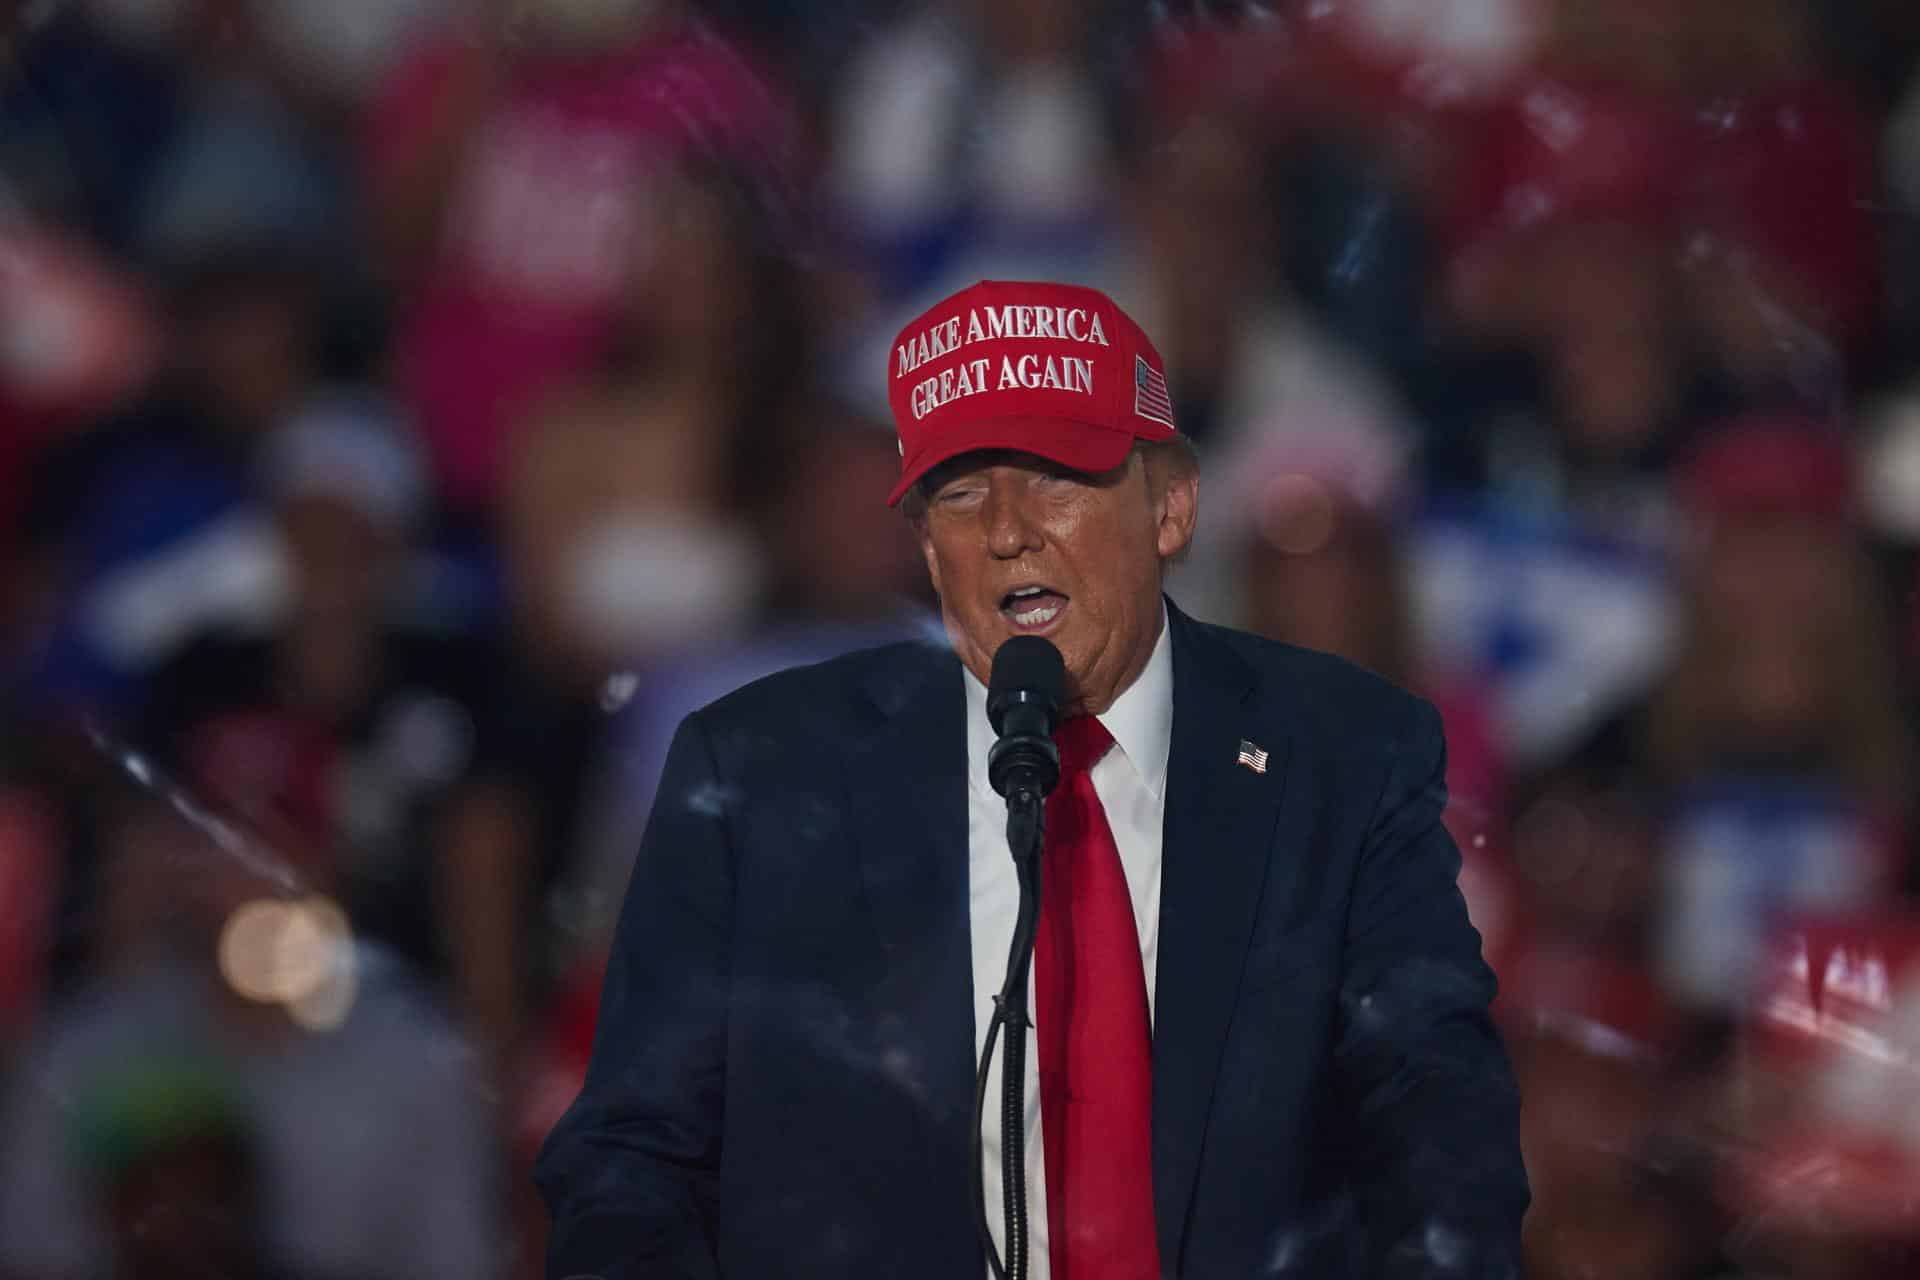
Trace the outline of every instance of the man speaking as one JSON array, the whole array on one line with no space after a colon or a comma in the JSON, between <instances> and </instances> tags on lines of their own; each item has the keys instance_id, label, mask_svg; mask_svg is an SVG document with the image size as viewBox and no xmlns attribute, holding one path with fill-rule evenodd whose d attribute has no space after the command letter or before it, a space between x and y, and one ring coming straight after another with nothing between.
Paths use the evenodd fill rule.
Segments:
<instances>
[{"instance_id":1,"label":"man speaking","mask_svg":"<svg viewBox=\"0 0 1920 1280\"><path fill-rule=\"evenodd\" d=\"M550 1276L919 1277L979 1280L990 1273L974 1193L975 1074L1021 904L1005 801L989 779L988 685L1003 644L1043 636L1064 658L1056 783L1045 802L1022 1136L1001 1133L998 1082L990 1082L981 1166L994 1256L1007 1249L1000 1148L1024 1139L1029 1276L1063 1279L1516 1275L1526 1193L1513 1080L1487 1011L1494 987L1455 884L1459 854L1442 827L1444 742L1432 708L1349 664L1188 620L1162 596L1163 572L1193 536L1199 485L1153 343L1108 297L1076 286L984 281L934 307L899 335L888 369L903 466L895 492L922 544L951 644L899 644L767 678L687 718L672 747L611 953L592 1063L582 1093L548 1140L535 1175L553 1211Z\"/></svg>"}]
</instances>

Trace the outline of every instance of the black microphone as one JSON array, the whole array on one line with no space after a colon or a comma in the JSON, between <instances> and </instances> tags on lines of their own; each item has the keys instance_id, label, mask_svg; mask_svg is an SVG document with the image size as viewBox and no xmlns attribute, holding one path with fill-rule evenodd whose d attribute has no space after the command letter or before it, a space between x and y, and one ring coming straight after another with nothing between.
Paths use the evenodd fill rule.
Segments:
<instances>
[{"instance_id":1,"label":"black microphone","mask_svg":"<svg viewBox=\"0 0 1920 1280\"><path fill-rule=\"evenodd\" d=\"M1016 799L1031 802L1049 795L1059 778L1059 753L1052 737L1065 696L1065 668L1061 653L1049 640L1038 636L1016 636L1004 642L994 655L987 702L988 719L998 737L988 755L988 776L995 791L1013 803Z\"/></svg>"},{"instance_id":2,"label":"black microphone","mask_svg":"<svg viewBox=\"0 0 1920 1280\"><path fill-rule=\"evenodd\" d=\"M1039 636L1016 636L1003 643L994 656L986 709L997 738L987 757L990 784L1008 802L1007 838L1019 885L1019 900L1005 980L990 1021L974 1084L975 1128L971 1154L976 1225L995 1280L1027 1280L1030 1237L1025 1179L1024 1100L1026 1033L1031 1024L1027 1014L1026 989L1037 930L1041 885L1040 863L1044 834L1044 798L1054 789L1060 774L1059 752L1052 738L1065 698L1066 678L1063 657L1051 642ZM989 1065L1002 1029L1006 1030L1002 1060L1001 1162L1006 1259L1003 1263L992 1237L985 1206L982 1128Z\"/></svg>"}]
</instances>

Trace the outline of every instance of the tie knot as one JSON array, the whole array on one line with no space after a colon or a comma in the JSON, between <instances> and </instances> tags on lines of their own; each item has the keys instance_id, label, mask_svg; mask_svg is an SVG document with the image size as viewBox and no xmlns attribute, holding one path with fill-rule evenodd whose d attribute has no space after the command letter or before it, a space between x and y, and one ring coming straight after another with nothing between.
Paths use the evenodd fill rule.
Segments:
<instances>
[{"instance_id":1,"label":"tie knot","mask_svg":"<svg viewBox=\"0 0 1920 1280\"><path fill-rule=\"evenodd\" d=\"M1060 751L1063 772L1085 772L1090 770L1114 744L1114 739L1095 716L1085 715L1065 720L1056 731L1054 737Z\"/></svg>"}]
</instances>

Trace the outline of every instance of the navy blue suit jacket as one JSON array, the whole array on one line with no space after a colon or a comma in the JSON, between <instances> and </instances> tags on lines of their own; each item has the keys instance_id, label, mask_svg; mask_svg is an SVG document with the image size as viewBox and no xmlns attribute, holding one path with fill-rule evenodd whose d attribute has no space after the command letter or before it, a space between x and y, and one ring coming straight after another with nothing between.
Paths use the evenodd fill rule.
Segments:
<instances>
[{"instance_id":1,"label":"navy blue suit jacket","mask_svg":"<svg viewBox=\"0 0 1920 1280\"><path fill-rule=\"evenodd\" d=\"M965 706L959 662L945 646L906 643L771 676L687 718L674 743L617 929L587 1083L544 1147L535 1176L553 1212L550 1277L900 1277L981 1280L987 1271L972 1219L968 1160L974 1071ZM1153 1051L1153 1188L1162 1266L1176 1276L1517 1276L1520 1222L1527 1203L1514 1081L1487 1011L1494 986L1455 883L1460 858L1442 826L1444 740L1432 707L1341 661L1198 623L1171 609L1174 683ZM1235 764L1242 738L1270 752L1265 774Z\"/></svg>"}]
</instances>

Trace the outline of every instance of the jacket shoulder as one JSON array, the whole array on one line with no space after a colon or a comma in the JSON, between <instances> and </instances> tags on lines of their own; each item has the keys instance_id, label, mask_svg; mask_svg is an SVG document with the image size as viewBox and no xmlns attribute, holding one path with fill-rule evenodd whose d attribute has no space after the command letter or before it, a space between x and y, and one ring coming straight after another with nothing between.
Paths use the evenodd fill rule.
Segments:
<instances>
[{"instance_id":1,"label":"jacket shoulder","mask_svg":"<svg viewBox=\"0 0 1920 1280\"><path fill-rule=\"evenodd\" d=\"M903 700L957 661L947 647L930 641L910 640L860 649L818 662L792 667L757 679L707 704L693 714L715 732L746 730L803 738L819 732L840 733L856 731L881 714L890 695Z\"/></svg>"},{"instance_id":2,"label":"jacket shoulder","mask_svg":"<svg viewBox=\"0 0 1920 1280\"><path fill-rule=\"evenodd\" d=\"M1274 712L1289 719L1306 740L1334 748L1397 752L1417 743L1424 734L1438 733L1438 714L1426 699L1347 659L1218 625L1195 623L1209 641L1227 647L1256 673L1262 699Z\"/></svg>"}]
</instances>

